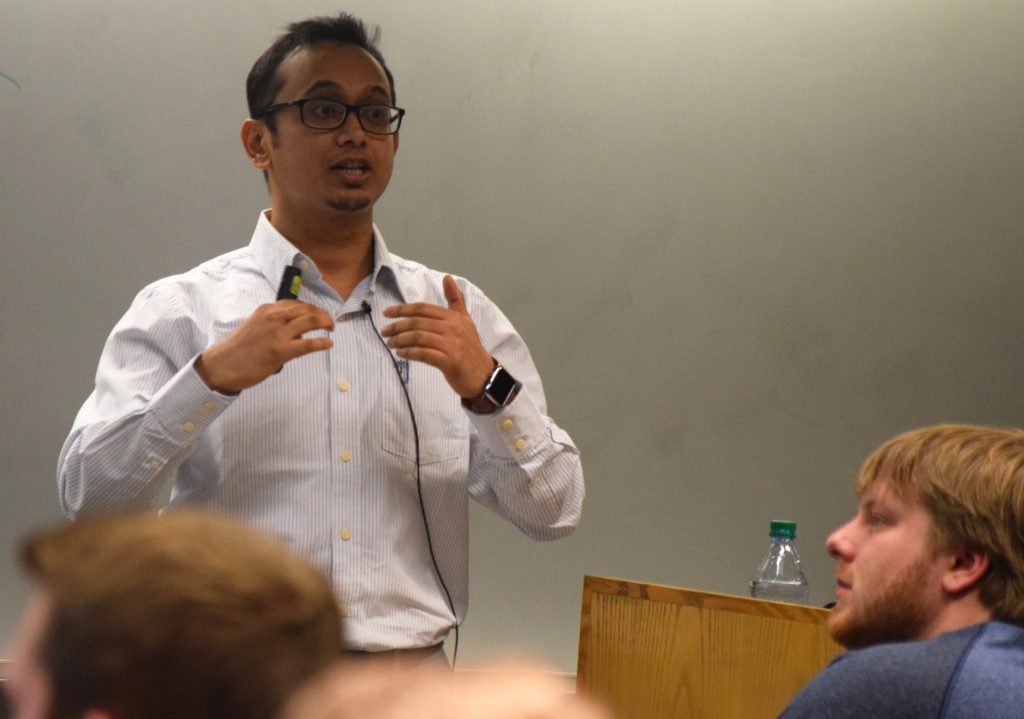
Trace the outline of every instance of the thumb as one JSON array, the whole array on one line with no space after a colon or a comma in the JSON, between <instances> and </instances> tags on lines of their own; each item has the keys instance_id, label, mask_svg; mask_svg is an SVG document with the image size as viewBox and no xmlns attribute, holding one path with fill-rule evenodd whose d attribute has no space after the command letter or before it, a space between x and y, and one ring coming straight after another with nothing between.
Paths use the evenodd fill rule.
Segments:
<instances>
[{"instance_id":1,"label":"thumb","mask_svg":"<svg viewBox=\"0 0 1024 719\"><path fill-rule=\"evenodd\" d=\"M454 279L451 275L446 275L443 279L443 288L449 309L464 314L469 315L465 306L464 297L462 293L459 289Z\"/></svg>"}]
</instances>

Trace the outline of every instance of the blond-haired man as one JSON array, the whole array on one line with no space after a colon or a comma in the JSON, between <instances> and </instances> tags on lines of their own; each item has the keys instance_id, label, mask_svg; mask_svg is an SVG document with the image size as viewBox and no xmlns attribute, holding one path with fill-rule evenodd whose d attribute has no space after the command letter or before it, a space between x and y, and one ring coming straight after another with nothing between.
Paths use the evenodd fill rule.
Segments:
<instances>
[{"instance_id":1,"label":"blond-haired man","mask_svg":"<svg viewBox=\"0 0 1024 719\"><path fill-rule=\"evenodd\" d=\"M828 626L835 639L852 650L837 659L801 691L782 715L786 719L806 717L984 717L988 719L1021 716L1024 690L1024 432L963 425L941 425L905 433L885 443L866 461L856 485L859 507L856 516L829 536L825 547L836 562L836 605Z\"/></svg>"},{"instance_id":2,"label":"blond-haired man","mask_svg":"<svg viewBox=\"0 0 1024 719\"><path fill-rule=\"evenodd\" d=\"M296 687L333 662L341 651L340 618L329 584L318 572L270 539L223 518L187 511L80 521L26 540L20 559L35 588L9 654L12 660L5 686L18 719L271 719Z\"/></svg>"}]
</instances>

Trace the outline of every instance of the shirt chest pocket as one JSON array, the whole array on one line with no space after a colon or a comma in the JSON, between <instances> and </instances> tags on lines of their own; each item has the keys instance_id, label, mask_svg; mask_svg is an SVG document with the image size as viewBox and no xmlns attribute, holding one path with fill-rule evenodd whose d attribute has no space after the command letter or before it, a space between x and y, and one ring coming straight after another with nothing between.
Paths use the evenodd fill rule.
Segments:
<instances>
[{"instance_id":1,"label":"shirt chest pocket","mask_svg":"<svg viewBox=\"0 0 1024 719\"><path fill-rule=\"evenodd\" d=\"M386 398L385 405L377 414L381 421L380 434L382 450L393 457L415 463L418 459L421 466L451 462L460 462L468 467L469 455L469 423L454 392L445 383L442 387L436 383L426 386L414 387L411 381L409 388L412 410L401 392Z\"/></svg>"}]
</instances>

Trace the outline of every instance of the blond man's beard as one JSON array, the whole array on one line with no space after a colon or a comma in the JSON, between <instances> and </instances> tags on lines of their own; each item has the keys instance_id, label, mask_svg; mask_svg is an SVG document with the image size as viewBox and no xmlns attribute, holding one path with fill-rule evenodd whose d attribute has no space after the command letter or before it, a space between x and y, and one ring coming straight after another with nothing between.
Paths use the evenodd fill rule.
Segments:
<instances>
[{"instance_id":1,"label":"blond man's beard","mask_svg":"<svg viewBox=\"0 0 1024 719\"><path fill-rule=\"evenodd\" d=\"M918 561L908 566L877 594L868 598L859 598L859 603L849 609L839 609L828 619L828 631L837 642L850 649L855 649L882 643L918 639L931 618L931 612L923 592L930 567L929 557L921 557Z\"/></svg>"}]
</instances>

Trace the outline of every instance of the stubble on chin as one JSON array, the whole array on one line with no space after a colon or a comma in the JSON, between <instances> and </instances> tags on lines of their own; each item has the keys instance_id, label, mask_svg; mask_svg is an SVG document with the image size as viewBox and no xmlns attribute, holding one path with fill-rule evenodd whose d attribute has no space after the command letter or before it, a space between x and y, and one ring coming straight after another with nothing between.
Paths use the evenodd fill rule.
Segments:
<instances>
[{"instance_id":1,"label":"stubble on chin","mask_svg":"<svg viewBox=\"0 0 1024 719\"><path fill-rule=\"evenodd\" d=\"M919 638L930 617L922 592L928 572L928 562L923 559L907 567L875 596L861 599L860 604L847 608L837 608L827 621L827 628L834 640L848 649L857 649L883 643L907 641Z\"/></svg>"},{"instance_id":2,"label":"stubble on chin","mask_svg":"<svg viewBox=\"0 0 1024 719\"><path fill-rule=\"evenodd\" d=\"M333 209L342 212L350 213L359 212L368 209L372 203L368 198L360 198L351 200L331 200L328 204Z\"/></svg>"}]
</instances>

